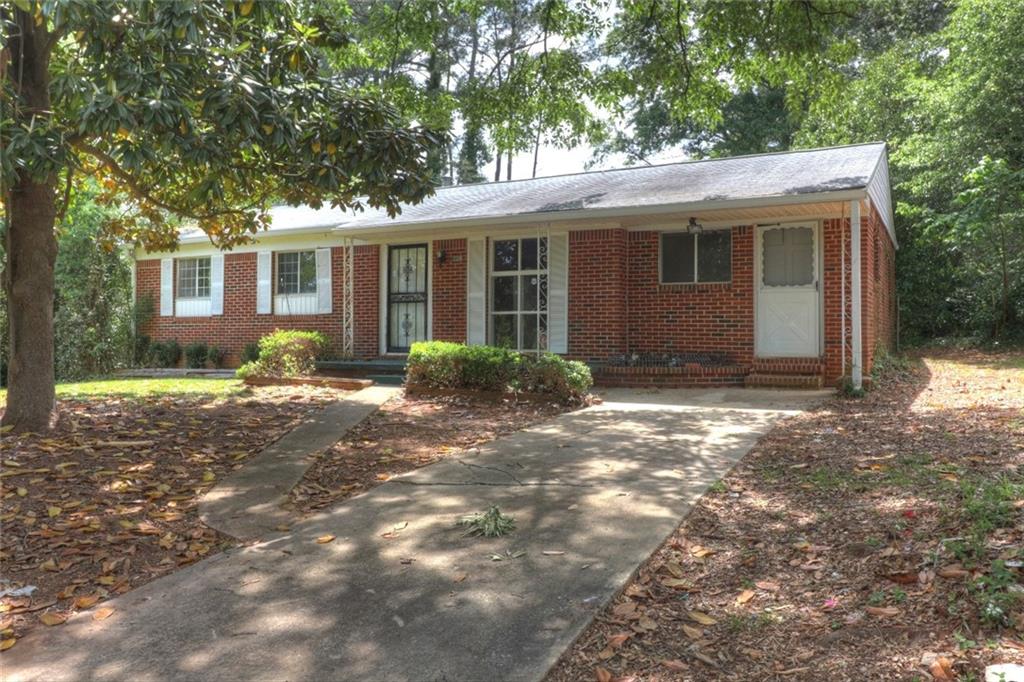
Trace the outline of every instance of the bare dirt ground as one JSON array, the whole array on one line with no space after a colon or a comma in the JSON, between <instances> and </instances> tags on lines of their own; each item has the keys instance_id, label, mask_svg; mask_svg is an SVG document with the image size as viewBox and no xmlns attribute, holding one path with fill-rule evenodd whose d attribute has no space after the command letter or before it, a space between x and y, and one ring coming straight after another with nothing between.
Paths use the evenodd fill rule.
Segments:
<instances>
[{"instance_id":1,"label":"bare dirt ground","mask_svg":"<svg viewBox=\"0 0 1024 682\"><path fill-rule=\"evenodd\" d=\"M402 396L390 401L352 430L334 446L323 452L291 494L292 505L300 512L312 512L367 490L386 481L393 476L426 465L546 419L570 409L559 404L500 401L479 401L458 397L434 398Z\"/></svg>"},{"instance_id":2,"label":"bare dirt ground","mask_svg":"<svg viewBox=\"0 0 1024 682\"><path fill-rule=\"evenodd\" d=\"M228 396L156 394L143 397L95 397L61 400L61 422L52 434L3 435L0 479L0 591L35 586L30 594L0 597L0 649L9 648L31 628L63 623L74 610L94 608L94 619L109 615L103 601L232 545L234 541L202 524L196 512L197 498L213 484L291 428L304 415L344 392L311 387L263 387L241 390Z\"/></svg>"},{"instance_id":3,"label":"bare dirt ground","mask_svg":"<svg viewBox=\"0 0 1024 682\"><path fill-rule=\"evenodd\" d=\"M1024 353L935 352L891 367L880 378L877 388L862 399L834 398L815 411L785 421L764 438L736 469L704 496L683 524L567 653L548 677L548 682L580 680L979 680L986 664L1024 661L1024 576L1021 572L1024 536Z\"/></svg>"}]
</instances>

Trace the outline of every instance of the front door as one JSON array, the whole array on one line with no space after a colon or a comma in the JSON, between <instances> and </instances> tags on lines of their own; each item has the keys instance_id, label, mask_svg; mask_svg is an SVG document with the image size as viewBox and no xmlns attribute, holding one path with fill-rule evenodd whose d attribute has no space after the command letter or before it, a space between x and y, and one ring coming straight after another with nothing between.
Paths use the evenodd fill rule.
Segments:
<instances>
[{"instance_id":1,"label":"front door","mask_svg":"<svg viewBox=\"0 0 1024 682\"><path fill-rule=\"evenodd\" d=\"M407 352L413 342L427 340L428 260L428 248L426 244L390 246L388 252L387 327L387 352Z\"/></svg>"},{"instance_id":2,"label":"front door","mask_svg":"<svg viewBox=\"0 0 1024 682\"><path fill-rule=\"evenodd\" d=\"M758 226L757 239L757 259L755 288L757 297L755 352L760 357L819 357L820 315L818 256L819 232L817 224Z\"/></svg>"}]
</instances>

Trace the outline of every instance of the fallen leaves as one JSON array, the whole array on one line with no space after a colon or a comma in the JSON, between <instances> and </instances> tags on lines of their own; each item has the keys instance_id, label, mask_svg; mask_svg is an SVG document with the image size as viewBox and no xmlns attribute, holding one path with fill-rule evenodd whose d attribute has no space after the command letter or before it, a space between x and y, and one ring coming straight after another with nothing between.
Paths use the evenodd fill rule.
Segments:
<instances>
[{"instance_id":1,"label":"fallen leaves","mask_svg":"<svg viewBox=\"0 0 1024 682\"><path fill-rule=\"evenodd\" d=\"M5 486L0 497L0 575L39 587L30 603L18 605L11 597L0 597L0 615L13 615L10 627L15 639L34 627L45 627L41 618L27 615L55 605L53 612L65 613L77 608L75 600L84 595L104 601L182 566L198 561L231 541L202 524L196 512L197 495L242 464L237 454L257 452L335 392L322 389L256 389L247 397L212 400L201 396L157 395L138 400L109 397L61 401L62 420L50 434L5 434L0 475Z\"/></svg>"},{"instance_id":2,"label":"fallen leaves","mask_svg":"<svg viewBox=\"0 0 1024 682\"><path fill-rule=\"evenodd\" d=\"M112 607L104 607L96 610L92 615L92 620L104 620L110 617L116 610Z\"/></svg>"},{"instance_id":3,"label":"fallen leaves","mask_svg":"<svg viewBox=\"0 0 1024 682\"><path fill-rule=\"evenodd\" d=\"M315 542L318 544L326 544L331 542L335 540L337 536L330 534L326 534L316 538Z\"/></svg>"},{"instance_id":4,"label":"fallen leaves","mask_svg":"<svg viewBox=\"0 0 1024 682\"><path fill-rule=\"evenodd\" d=\"M45 625L50 626L56 626L65 623L68 619L70 614L66 613L54 612L49 611L43 613L39 616L39 620Z\"/></svg>"},{"instance_id":5,"label":"fallen leaves","mask_svg":"<svg viewBox=\"0 0 1024 682\"><path fill-rule=\"evenodd\" d=\"M900 610L895 607L868 606L864 609L867 614L879 617L894 617L900 615Z\"/></svg>"}]
</instances>

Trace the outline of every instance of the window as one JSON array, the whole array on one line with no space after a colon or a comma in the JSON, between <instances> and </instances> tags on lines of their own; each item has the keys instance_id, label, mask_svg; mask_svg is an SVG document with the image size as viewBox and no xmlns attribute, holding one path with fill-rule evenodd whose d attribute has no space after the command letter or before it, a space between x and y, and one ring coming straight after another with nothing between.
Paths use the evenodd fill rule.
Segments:
<instances>
[{"instance_id":1,"label":"window","mask_svg":"<svg viewBox=\"0 0 1024 682\"><path fill-rule=\"evenodd\" d=\"M547 348L548 274L547 238L524 238L520 239L501 239L492 241L491 312L491 344L526 351L543 350Z\"/></svg>"},{"instance_id":2,"label":"window","mask_svg":"<svg viewBox=\"0 0 1024 682\"><path fill-rule=\"evenodd\" d=\"M661 282L668 283L731 282L731 229L712 229L696 234L685 232L670 232L661 234Z\"/></svg>"},{"instance_id":3,"label":"window","mask_svg":"<svg viewBox=\"0 0 1024 682\"><path fill-rule=\"evenodd\" d=\"M177 298L183 299L210 298L211 260L208 256L201 258L195 258L179 259L177 263Z\"/></svg>"},{"instance_id":4,"label":"window","mask_svg":"<svg viewBox=\"0 0 1024 682\"><path fill-rule=\"evenodd\" d=\"M277 287L276 291L278 295L301 294L315 294L317 290L317 273L315 251L304 251L300 252L277 253Z\"/></svg>"},{"instance_id":5,"label":"window","mask_svg":"<svg viewBox=\"0 0 1024 682\"><path fill-rule=\"evenodd\" d=\"M762 283L766 286L808 286L815 282L814 253L814 229L810 227L780 227L765 230L762 236L763 246Z\"/></svg>"}]
</instances>

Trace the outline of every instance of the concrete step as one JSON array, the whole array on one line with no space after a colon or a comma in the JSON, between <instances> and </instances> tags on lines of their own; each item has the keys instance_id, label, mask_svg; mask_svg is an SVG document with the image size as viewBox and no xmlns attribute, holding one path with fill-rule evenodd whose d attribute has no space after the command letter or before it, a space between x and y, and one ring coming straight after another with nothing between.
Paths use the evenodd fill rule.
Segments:
<instances>
[{"instance_id":1,"label":"concrete step","mask_svg":"<svg viewBox=\"0 0 1024 682\"><path fill-rule=\"evenodd\" d=\"M745 386L750 387L804 388L811 389L821 389L824 384L823 378L820 374L816 375L804 374L786 374L753 372L745 377Z\"/></svg>"},{"instance_id":2,"label":"concrete step","mask_svg":"<svg viewBox=\"0 0 1024 682\"><path fill-rule=\"evenodd\" d=\"M368 374L365 378L372 380L376 385L399 386L403 385L405 378L403 374Z\"/></svg>"}]
</instances>

